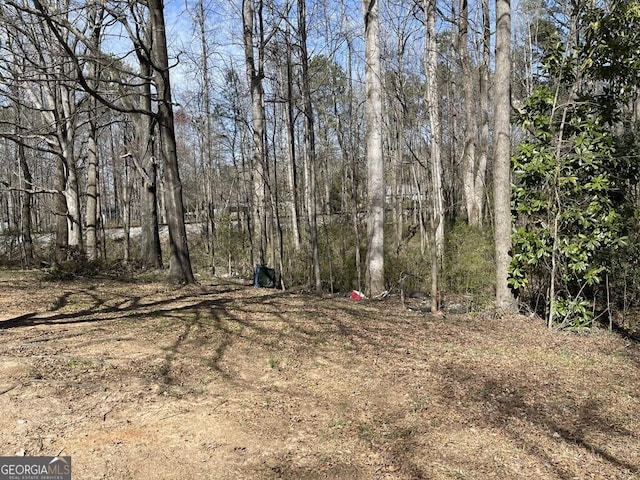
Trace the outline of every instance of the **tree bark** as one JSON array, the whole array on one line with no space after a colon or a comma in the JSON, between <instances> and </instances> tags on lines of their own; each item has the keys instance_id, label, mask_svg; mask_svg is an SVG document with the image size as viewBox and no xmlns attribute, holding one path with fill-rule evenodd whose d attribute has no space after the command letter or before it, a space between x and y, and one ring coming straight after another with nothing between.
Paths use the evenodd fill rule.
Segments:
<instances>
[{"instance_id":1,"label":"tree bark","mask_svg":"<svg viewBox=\"0 0 640 480\"><path fill-rule=\"evenodd\" d=\"M368 244L367 255L366 286L368 295L372 297L378 296L385 291L384 266L384 228L385 182L382 143L382 76L380 49L379 22L379 7L378 0L363 0L365 32L365 74L366 78L365 93L366 152L368 169L367 174L367 188L368 202L367 225Z\"/></svg>"},{"instance_id":2,"label":"tree bark","mask_svg":"<svg viewBox=\"0 0 640 480\"><path fill-rule=\"evenodd\" d=\"M437 79L437 66L438 48L435 28L436 0L424 0L424 8L426 17L427 39L427 50L425 56L427 83L426 101L429 112L429 122L431 137L430 153L433 212L432 217L431 291L432 311L439 311L439 295L438 290L440 264L442 260L444 245L444 207L442 181L441 136L440 102Z\"/></svg>"},{"instance_id":3,"label":"tree bark","mask_svg":"<svg viewBox=\"0 0 640 480\"><path fill-rule=\"evenodd\" d=\"M478 168L476 174L474 183L475 189L475 198L477 199L479 208L479 224L482 225L486 193L486 180L489 150L489 77L491 32L490 19L489 0L482 0L482 24L483 30L482 53L482 57L479 74L479 86L480 128L479 137Z\"/></svg>"},{"instance_id":4,"label":"tree bark","mask_svg":"<svg viewBox=\"0 0 640 480\"><path fill-rule=\"evenodd\" d=\"M98 126L96 117L98 113L97 100L91 96L88 100L89 128L87 158L86 212L85 216L86 228L86 251L88 260L96 260L98 256L98 186ZM91 30L90 42L96 51L100 49L103 10L99 9L98 4L89 6L88 19ZM95 89L99 83L100 69L97 60L90 60L88 66L90 78Z\"/></svg>"},{"instance_id":5,"label":"tree bark","mask_svg":"<svg viewBox=\"0 0 640 480\"><path fill-rule=\"evenodd\" d=\"M210 98L211 80L209 70L209 47L207 42L205 18L205 9L203 0L198 0L196 20L198 25L200 40L202 68L204 116L204 135L202 139L202 152L205 160L202 166L206 169L203 177L205 197L205 206L207 226L207 240L210 257L210 265L212 275L216 276L216 230L213 180L215 179L212 145L213 140L212 135L212 111Z\"/></svg>"},{"instance_id":6,"label":"tree bark","mask_svg":"<svg viewBox=\"0 0 640 480\"><path fill-rule=\"evenodd\" d=\"M494 100L495 143L494 178L494 230L496 273L496 307L502 310L510 311L515 310L515 300L508 284L508 268L510 263L511 235L512 224L510 203L511 197L510 163L511 145L510 122L510 33L511 29L510 6L510 0L496 0L496 46Z\"/></svg>"},{"instance_id":7,"label":"tree bark","mask_svg":"<svg viewBox=\"0 0 640 480\"><path fill-rule=\"evenodd\" d=\"M142 181L141 200L141 262L146 268L159 269L163 268L163 263L159 227L158 196L158 165L156 155L158 150L155 135L155 123L153 118L150 114L132 113L135 141L133 154L137 172L139 173ZM140 87L140 95L138 107L141 111L152 112L152 92L151 86L152 68L143 50L139 49L138 54L141 76L143 80Z\"/></svg>"},{"instance_id":8,"label":"tree bark","mask_svg":"<svg viewBox=\"0 0 640 480\"><path fill-rule=\"evenodd\" d=\"M461 0L460 5L458 44L462 74L465 108L465 136L463 152L463 189L465 197L467 220L470 225L480 225L482 212L482 197L478 198L476 194L476 178L480 168L477 156L477 141L478 132L475 89L474 89L476 73L472 65L468 45L469 13L468 0Z\"/></svg>"},{"instance_id":9,"label":"tree bark","mask_svg":"<svg viewBox=\"0 0 640 480\"><path fill-rule=\"evenodd\" d=\"M32 236L32 224L31 217L32 195L30 192L33 187L33 179L27 162L24 144L20 143L17 148L21 184L20 187L22 189L21 196L21 207L20 226L23 266L28 269L32 267L34 259L33 243Z\"/></svg>"},{"instance_id":10,"label":"tree bark","mask_svg":"<svg viewBox=\"0 0 640 480\"><path fill-rule=\"evenodd\" d=\"M55 189L59 192L54 194L55 198L54 200L55 208L54 214L55 216L55 249L54 256L56 261L61 261L66 260L66 252L68 245L68 233L66 213L67 209L66 202L63 192L65 185L65 176L62 158L56 154L56 164Z\"/></svg>"},{"instance_id":11,"label":"tree bark","mask_svg":"<svg viewBox=\"0 0 640 480\"><path fill-rule=\"evenodd\" d=\"M266 236L266 198L265 189L266 177L265 154L265 124L263 78L263 52L262 38L259 42L257 63L254 54L254 11L253 0L243 0L243 33L247 79L249 84L252 104L253 149L252 182L253 186L252 193L252 243L253 259L259 264L265 264L267 243ZM262 0L258 1L259 15L261 18Z\"/></svg>"},{"instance_id":12,"label":"tree bark","mask_svg":"<svg viewBox=\"0 0 640 480\"><path fill-rule=\"evenodd\" d=\"M284 119L286 143L287 168L289 187L291 192L290 207L293 247L297 252L300 248L301 242L299 214L298 179L298 173L296 164L295 131L294 103L293 92L293 66L292 45L288 40L287 45L287 59L285 67L286 71L286 88L287 96L284 111ZM287 21L287 38L289 38L289 24Z\"/></svg>"},{"instance_id":13,"label":"tree bark","mask_svg":"<svg viewBox=\"0 0 640 480\"><path fill-rule=\"evenodd\" d=\"M21 207L20 224L20 228L22 252L22 259L23 267L27 269L31 268L34 260L34 254L32 234L32 220L31 216L32 210L33 196L31 192L33 188L33 178L27 161L26 148L21 138L21 133L24 123L21 101L17 101L15 109L16 115L15 131L16 135L20 140L17 144L17 152L20 184L19 187L22 190L20 194ZM15 98L20 99L19 89L16 85Z\"/></svg>"},{"instance_id":14,"label":"tree bark","mask_svg":"<svg viewBox=\"0 0 640 480\"><path fill-rule=\"evenodd\" d=\"M96 260L98 256L97 226L98 222L98 164L97 141L97 123L92 113L89 123L89 130L87 160L87 180L86 191L87 195L86 206L86 247L88 260Z\"/></svg>"},{"instance_id":15,"label":"tree bark","mask_svg":"<svg viewBox=\"0 0 640 480\"><path fill-rule=\"evenodd\" d=\"M169 69L164 16L163 0L148 0L149 14L149 22L152 40L151 57L153 68L153 76L158 102L156 117L158 124L161 146L161 150L164 162L165 196L165 202L170 244L170 263L169 276L172 281L181 284L195 283L195 278L192 271L185 224L181 181L179 171L173 112L173 107Z\"/></svg>"},{"instance_id":16,"label":"tree bark","mask_svg":"<svg viewBox=\"0 0 640 480\"><path fill-rule=\"evenodd\" d=\"M319 255L317 219L317 183L316 179L317 167L314 122L314 114L312 106L308 62L306 16L306 0L298 0L298 6L299 17L298 26L300 40L302 75L302 94L304 121L303 128L304 132L305 162L307 173L306 177L307 181L306 190L308 194L307 201L307 214L309 235L311 250L311 259L313 270L313 284L317 293L322 291Z\"/></svg>"}]
</instances>

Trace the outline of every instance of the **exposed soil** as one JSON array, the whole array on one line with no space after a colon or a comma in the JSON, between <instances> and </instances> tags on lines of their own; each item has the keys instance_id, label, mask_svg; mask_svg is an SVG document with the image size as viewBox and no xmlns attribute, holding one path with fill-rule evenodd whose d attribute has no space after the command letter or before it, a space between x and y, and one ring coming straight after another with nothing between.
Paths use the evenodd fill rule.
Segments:
<instances>
[{"instance_id":1,"label":"exposed soil","mask_svg":"<svg viewBox=\"0 0 640 480\"><path fill-rule=\"evenodd\" d=\"M74 479L454 479L640 479L640 345L603 330L581 335L550 331L537 319L517 316L499 317L490 313L436 316L404 309L398 299L356 302L346 298L313 296L211 282L195 287L175 289L160 283L93 280L59 283L43 282L37 273L1 272L0 283L0 455L71 455Z\"/></svg>"}]
</instances>

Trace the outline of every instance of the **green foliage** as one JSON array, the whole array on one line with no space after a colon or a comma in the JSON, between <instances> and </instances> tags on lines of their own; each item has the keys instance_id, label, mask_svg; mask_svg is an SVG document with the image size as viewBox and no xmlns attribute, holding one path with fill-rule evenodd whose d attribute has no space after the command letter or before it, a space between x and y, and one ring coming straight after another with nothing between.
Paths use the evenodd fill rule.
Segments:
<instances>
[{"instance_id":1,"label":"green foliage","mask_svg":"<svg viewBox=\"0 0 640 480\"><path fill-rule=\"evenodd\" d=\"M590 325L605 276L612 268L612 261L627 243L626 233L630 209L628 193L637 180L637 166L633 160L637 145L632 125L622 119L630 89L634 88L640 68L638 57L640 38L636 31L628 32L629 26L640 18L637 2L615 2L609 11L593 7L579 12L579 21L586 41L569 49L559 41L556 46L546 45L544 64L551 84L538 87L524 104L519 113L518 124L530 135L519 146L513 159L514 181L512 205L515 222L510 282L511 286L525 296L536 296L530 289L553 293L546 310L564 327L582 328Z\"/></svg>"},{"instance_id":2,"label":"green foliage","mask_svg":"<svg viewBox=\"0 0 640 480\"><path fill-rule=\"evenodd\" d=\"M623 206L615 200L621 186L612 176L628 169L617 155L614 138L606 129L601 117L582 104L577 104L566 110L562 120L554 121L552 117L552 91L541 86L525 105L519 122L532 133L531 138L519 146L513 161L515 184L513 191L513 209L516 216L516 226L513 236L513 255L510 283L515 290L523 290L533 276L544 277L549 288L553 277L555 291L559 297L551 299L555 313L563 319L562 324L575 325L587 323L591 320L583 303L585 289L599 285L609 267L607 259L611 252L624 244Z\"/></svg>"}]
</instances>

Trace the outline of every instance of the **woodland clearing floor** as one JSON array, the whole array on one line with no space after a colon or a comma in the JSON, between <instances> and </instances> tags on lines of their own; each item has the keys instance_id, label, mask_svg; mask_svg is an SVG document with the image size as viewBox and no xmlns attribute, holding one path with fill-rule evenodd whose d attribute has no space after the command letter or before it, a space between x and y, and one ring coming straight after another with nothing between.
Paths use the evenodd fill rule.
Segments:
<instances>
[{"instance_id":1,"label":"woodland clearing floor","mask_svg":"<svg viewBox=\"0 0 640 480\"><path fill-rule=\"evenodd\" d=\"M74 479L152 480L168 479L640 479L640 345L604 330L582 335L550 331L538 319L485 313L436 317L404 309L398 299L355 302L345 298L313 296L211 282L178 290L161 283L96 280L45 283L38 272L2 271L0 277L0 455L71 455Z\"/></svg>"}]
</instances>

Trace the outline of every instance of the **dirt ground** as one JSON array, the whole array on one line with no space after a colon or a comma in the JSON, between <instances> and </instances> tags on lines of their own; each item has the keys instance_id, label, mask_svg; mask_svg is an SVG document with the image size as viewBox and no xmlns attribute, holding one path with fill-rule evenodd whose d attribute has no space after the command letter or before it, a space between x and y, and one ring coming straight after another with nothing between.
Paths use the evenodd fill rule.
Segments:
<instances>
[{"instance_id":1,"label":"dirt ground","mask_svg":"<svg viewBox=\"0 0 640 480\"><path fill-rule=\"evenodd\" d=\"M71 455L74 479L468 479L640 479L640 345L604 330L580 335L547 330L539 320L518 316L498 317L490 313L436 317L404 309L399 300L365 301L282 292L214 282L177 290L161 283L90 280L59 283L42 281L39 273L0 272L0 455Z\"/></svg>"}]
</instances>

